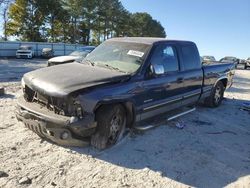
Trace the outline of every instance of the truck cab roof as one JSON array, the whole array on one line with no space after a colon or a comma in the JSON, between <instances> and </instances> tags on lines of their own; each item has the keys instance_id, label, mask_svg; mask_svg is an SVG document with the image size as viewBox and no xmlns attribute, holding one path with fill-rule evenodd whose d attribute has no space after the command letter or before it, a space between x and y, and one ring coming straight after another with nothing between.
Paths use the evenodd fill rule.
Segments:
<instances>
[{"instance_id":1,"label":"truck cab roof","mask_svg":"<svg viewBox=\"0 0 250 188\"><path fill-rule=\"evenodd\" d=\"M193 45L193 42L189 41L175 40L163 38L144 37L124 37L120 38L113 38L108 40L110 41L119 42L123 42L140 43L144 44L153 45L154 43L163 42L167 42L184 43L192 43Z\"/></svg>"}]
</instances>

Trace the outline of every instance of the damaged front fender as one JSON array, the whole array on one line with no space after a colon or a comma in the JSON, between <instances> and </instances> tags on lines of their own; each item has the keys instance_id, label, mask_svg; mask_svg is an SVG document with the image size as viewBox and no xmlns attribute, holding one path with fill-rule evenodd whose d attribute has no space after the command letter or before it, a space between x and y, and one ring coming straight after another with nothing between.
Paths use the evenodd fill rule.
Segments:
<instances>
[{"instance_id":1,"label":"damaged front fender","mask_svg":"<svg viewBox=\"0 0 250 188\"><path fill-rule=\"evenodd\" d=\"M95 132L96 124L94 120L94 115L89 113L85 113L82 119L55 114L49 110L45 107L42 107L38 104L26 102L23 98L19 98L16 113L17 119L22 122L30 129L41 137L46 138L60 145L73 146L85 146L89 144L89 139L87 138Z\"/></svg>"}]
</instances>

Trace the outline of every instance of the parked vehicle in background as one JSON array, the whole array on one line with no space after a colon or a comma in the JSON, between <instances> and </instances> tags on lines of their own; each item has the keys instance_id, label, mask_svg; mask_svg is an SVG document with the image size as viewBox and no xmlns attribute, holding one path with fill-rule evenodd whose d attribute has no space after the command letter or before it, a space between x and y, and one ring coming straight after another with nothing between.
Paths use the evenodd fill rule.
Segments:
<instances>
[{"instance_id":1,"label":"parked vehicle in background","mask_svg":"<svg viewBox=\"0 0 250 188\"><path fill-rule=\"evenodd\" d=\"M113 38L101 44L80 63L73 63L44 68L25 74L22 80L22 85L24 93L22 97L18 99L17 118L41 137L49 139L61 145L74 146L84 146L90 142L96 148L103 149L113 145L122 137L125 130L130 128L145 130L153 127L141 122L167 112L172 111L164 116L170 120L193 111L196 104L203 101L210 107L218 107L222 102L224 91L232 85L235 67L233 63L202 65L197 47L193 42L169 40L157 38ZM173 110L182 109L178 112Z\"/></svg>"},{"instance_id":2,"label":"parked vehicle in background","mask_svg":"<svg viewBox=\"0 0 250 188\"><path fill-rule=\"evenodd\" d=\"M239 59L239 64L245 65L245 64L247 60L243 59Z\"/></svg>"},{"instance_id":3,"label":"parked vehicle in background","mask_svg":"<svg viewBox=\"0 0 250 188\"><path fill-rule=\"evenodd\" d=\"M30 59L34 57L34 51L32 47L31 46L27 46L21 45L23 46L20 46L18 50L16 52L16 58L28 58Z\"/></svg>"},{"instance_id":4,"label":"parked vehicle in background","mask_svg":"<svg viewBox=\"0 0 250 188\"><path fill-rule=\"evenodd\" d=\"M202 56L202 62L205 64L213 62L217 61L216 60L214 56Z\"/></svg>"},{"instance_id":5,"label":"parked vehicle in background","mask_svg":"<svg viewBox=\"0 0 250 188\"><path fill-rule=\"evenodd\" d=\"M240 63L240 59L237 58L232 56L227 56L225 57L220 60L220 62L225 63L230 63L228 62L233 63L237 65Z\"/></svg>"},{"instance_id":6,"label":"parked vehicle in background","mask_svg":"<svg viewBox=\"0 0 250 188\"><path fill-rule=\"evenodd\" d=\"M250 67L250 56L246 61L245 59L244 69L246 69Z\"/></svg>"},{"instance_id":7,"label":"parked vehicle in background","mask_svg":"<svg viewBox=\"0 0 250 188\"><path fill-rule=\"evenodd\" d=\"M94 46L85 46L83 47L78 47L77 50L82 51L89 52L89 53L93 51L96 47Z\"/></svg>"},{"instance_id":8,"label":"parked vehicle in background","mask_svg":"<svg viewBox=\"0 0 250 188\"><path fill-rule=\"evenodd\" d=\"M54 56L54 52L52 48L44 48L43 47L42 52L41 54L42 58L52 58Z\"/></svg>"},{"instance_id":9,"label":"parked vehicle in background","mask_svg":"<svg viewBox=\"0 0 250 188\"><path fill-rule=\"evenodd\" d=\"M202 56L203 60L206 61L216 61L215 57L213 56Z\"/></svg>"},{"instance_id":10,"label":"parked vehicle in background","mask_svg":"<svg viewBox=\"0 0 250 188\"><path fill-rule=\"evenodd\" d=\"M85 46L87 47L77 48L79 49L75 51L66 56L61 56L52 58L48 60L48 66L52 66L61 64L70 63L75 61L80 62L91 52L96 48L93 46Z\"/></svg>"}]
</instances>

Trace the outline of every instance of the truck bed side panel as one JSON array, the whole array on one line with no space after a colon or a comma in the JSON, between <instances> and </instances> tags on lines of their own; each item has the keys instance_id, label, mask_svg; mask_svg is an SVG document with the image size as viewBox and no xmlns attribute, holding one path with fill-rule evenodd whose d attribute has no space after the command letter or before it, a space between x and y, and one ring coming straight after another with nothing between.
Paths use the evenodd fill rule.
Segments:
<instances>
[{"instance_id":1,"label":"truck bed side panel","mask_svg":"<svg viewBox=\"0 0 250 188\"><path fill-rule=\"evenodd\" d=\"M205 65L203 67L204 76L203 87L203 93L202 98L206 97L210 94L211 90L216 83L220 80L226 80L226 88L230 87L232 85L234 72L234 64L230 63L213 63L215 64Z\"/></svg>"}]
</instances>

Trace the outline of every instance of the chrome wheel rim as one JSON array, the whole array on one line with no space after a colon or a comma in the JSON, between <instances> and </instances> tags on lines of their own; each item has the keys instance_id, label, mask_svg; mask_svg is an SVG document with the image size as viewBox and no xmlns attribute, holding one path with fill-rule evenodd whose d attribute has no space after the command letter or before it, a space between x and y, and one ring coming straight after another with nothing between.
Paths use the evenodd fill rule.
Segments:
<instances>
[{"instance_id":1,"label":"chrome wheel rim","mask_svg":"<svg viewBox=\"0 0 250 188\"><path fill-rule=\"evenodd\" d=\"M110 129L110 133L109 136L108 141L110 144L114 144L118 139L123 127L124 121L122 116L120 112L116 112L112 118L111 123Z\"/></svg>"},{"instance_id":2,"label":"chrome wheel rim","mask_svg":"<svg viewBox=\"0 0 250 188\"><path fill-rule=\"evenodd\" d=\"M216 104L218 104L220 102L221 96L221 88L219 87L217 87L215 91L215 94L214 99Z\"/></svg>"}]
</instances>

